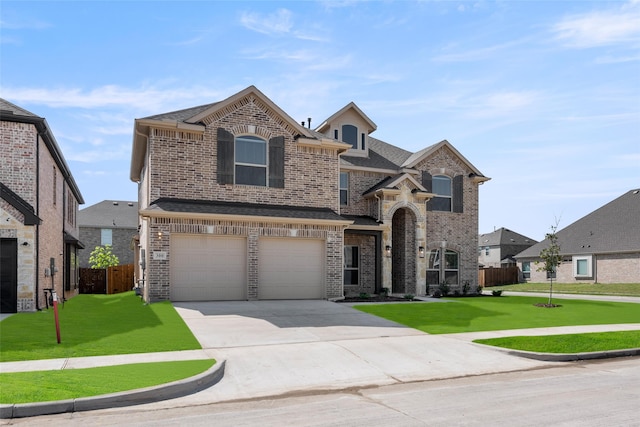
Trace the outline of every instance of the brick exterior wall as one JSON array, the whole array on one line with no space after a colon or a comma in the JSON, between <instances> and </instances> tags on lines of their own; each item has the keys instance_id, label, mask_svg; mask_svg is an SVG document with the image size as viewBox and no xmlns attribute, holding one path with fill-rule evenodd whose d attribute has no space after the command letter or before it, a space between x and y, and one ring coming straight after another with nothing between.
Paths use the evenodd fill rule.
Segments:
<instances>
[{"instance_id":1,"label":"brick exterior wall","mask_svg":"<svg viewBox=\"0 0 640 427\"><path fill-rule=\"evenodd\" d=\"M151 203L160 197L301 206L305 207L328 208L338 211L338 173L339 159L335 149L300 146L294 139L293 129L253 95L249 95L224 111L204 120L206 129L203 135L160 129L151 129L146 164L140 190L140 208L145 209L147 200ZM151 302L170 299L171 264L170 236L175 233L247 236L247 299L258 299L258 242L261 237L291 237L293 229L298 238L321 239L325 241L326 295L328 299L342 298L343 294L343 269L342 260L343 226L314 225L312 220L306 225L257 222L154 218L143 221L141 236L141 247L146 249L147 261L145 299ZM220 126L235 135L255 134L267 140L277 136L285 136L284 160L285 188L242 185L218 184L217 179L217 130ZM153 259L153 251L167 251L168 258L162 261ZM158 232L162 232L162 239L158 239Z\"/></svg>"},{"instance_id":2,"label":"brick exterior wall","mask_svg":"<svg viewBox=\"0 0 640 427\"><path fill-rule=\"evenodd\" d=\"M43 289L54 287L59 297L69 298L77 294L77 289L63 290L64 280L69 274L70 284L77 283L77 270L66 271L63 255L67 249L64 242L64 231L75 237L79 234L75 220L77 209L77 199L74 207L73 218L68 218L65 211L67 200L67 186L64 178L42 138L38 134L36 127L31 124L0 121L0 150L3 154L3 166L0 170L0 181L33 207L36 214L43 222L37 226L23 226L23 216L2 199L1 213L4 220L0 221L0 237L14 238L18 239L18 282L17 311L32 311L46 306ZM58 271L53 277L45 275L45 268L49 267L51 258L55 258L55 265ZM38 289L36 295L36 282Z\"/></svg>"},{"instance_id":3,"label":"brick exterior wall","mask_svg":"<svg viewBox=\"0 0 640 427\"><path fill-rule=\"evenodd\" d=\"M574 276L572 256L565 256L562 263L558 266L556 276L553 282L564 283L600 283L604 284L611 283L636 283L640 282L640 253L627 253L623 254L597 254L592 256L593 277L586 279L578 279ZM545 283L549 281L546 277L546 272L537 270L542 266L542 262L538 259L531 258L527 259L522 258L518 260L517 266L522 270L522 263L529 261L531 264L531 278L526 282L539 283ZM535 265L535 261L539 261L539 264Z\"/></svg>"},{"instance_id":4,"label":"brick exterior wall","mask_svg":"<svg viewBox=\"0 0 640 427\"><path fill-rule=\"evenodd\" d=\"M376 279L375 275L376 271L376 256L375 237L370 235L354 234L345 231L344 238L344 246L357 246L360 252L359 267L359 285L344 285L344 292L345 296L356 296L363 293L373 294L377 292L376 287Z\"/></svg>"},{"instance_id":5,"label":"brick exterior wall","mask_svg":"<svg viewBox=\"0 0 640 427\"><path fill-rule=\"evenodd\" d=\"M120 265L134 264L134 251L131 247L131 242L134 236L137 235L137 230L130 228L112 228L112 252L118 257ZM81 227L79 232L80 240L86 248L79 251L79 266L82 268L90 268L89 258L91 253L96 247L101 245L101 228L91 227Z\"/></svg>"}]
</instances>

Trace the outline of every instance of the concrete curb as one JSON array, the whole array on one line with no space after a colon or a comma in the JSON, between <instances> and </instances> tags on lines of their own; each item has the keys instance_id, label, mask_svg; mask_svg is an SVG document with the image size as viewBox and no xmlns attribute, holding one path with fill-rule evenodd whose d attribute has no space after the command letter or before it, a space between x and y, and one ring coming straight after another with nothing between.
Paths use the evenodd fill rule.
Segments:
<instances>
[{"instance_id":1,"label":"concrete curb","mask_svg":"<svg viewBox=\"0 0 640 427\"><path fill-rule=\"evenodd\" d=\"M130 406L187 396L210 387L219 382L224 376L226 360L219 361L207 371L191 377L161 385L109 394L68 400L18 404L0 404L0 419L16 418L93 410Z\"/></svg>"},{"instance_id":2,"label":"concrete curb","mask_svg":"<svg viewBox=\"0 0 640 427\"><path fill-rule=\"evenodd\" d=\"M503 352L512 355L541 361L556 362L563 362L585 360L604 359L622 357L640 356L640 348L615 350L593 352L573 353L544 353L510 349L480 343L472 342L475 345L481 346Z\"/></svg>"}]
</instances>

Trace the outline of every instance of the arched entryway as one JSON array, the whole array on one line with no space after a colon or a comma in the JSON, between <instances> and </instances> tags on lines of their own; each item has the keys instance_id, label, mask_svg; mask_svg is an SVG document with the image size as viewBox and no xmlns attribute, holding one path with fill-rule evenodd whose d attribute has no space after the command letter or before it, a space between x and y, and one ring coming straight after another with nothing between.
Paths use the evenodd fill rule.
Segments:
<instances>
[{"instance_id":1,"label":"arched entryway","mask_svg":"<svg viewBox=\"0 0 640 427\"><path fill-rule=\"evenodd\" d=\"M392 292L403 294L416 294L416 256L415 252L416 244L416 216L410 209L404 208L400 208L393 214L392 221L392 284Z\"/></svg>"}]
</instances>

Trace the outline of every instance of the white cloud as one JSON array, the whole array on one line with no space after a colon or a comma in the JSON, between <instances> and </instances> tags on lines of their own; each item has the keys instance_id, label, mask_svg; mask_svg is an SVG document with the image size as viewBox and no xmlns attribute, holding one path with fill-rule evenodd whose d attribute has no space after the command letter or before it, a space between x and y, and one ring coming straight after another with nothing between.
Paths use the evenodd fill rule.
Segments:
<instances>
[{"instance_id":1,"label":"white cloud","mask_svg":"<svg viewBox=\"0 0 640 427\"><path fill-rule=\"evenodd\" d=\"M519 46L530 42L532 40L528 38L524 38L504 43L494 45L460 52L449 53L445 53L435 56L430 59L434 62L442 63L457 62L467 62L485 60L493 58L497 56L505 56L504 50L515 48Z\"/></svg>"},{"instance_id":2,"label":"white cloud","mask_svg":"<svg viewBox=\"0 0 640 427\"><path fill-rule=\"evenodd\" d=\"M257 13L247 12L241 14L240 21L243 26L253 31L269 35L275 35L286 34L290 32L292 28L292 12L286 9L280 9L275 12L267 15L262 15Z\"/></svg>"},{"instance_id":3,"label":"white cloud","mask_svg":"<svg viewBox=\"0 0 640 427\"><path fill-rule=\"evenodd\" d=\"M636 43L640 41L640 2L632 1L614 9L567 16L553 26L552 30L558 40L568 47L583 48L630 43Z\"/></svg>"}]
</instances>

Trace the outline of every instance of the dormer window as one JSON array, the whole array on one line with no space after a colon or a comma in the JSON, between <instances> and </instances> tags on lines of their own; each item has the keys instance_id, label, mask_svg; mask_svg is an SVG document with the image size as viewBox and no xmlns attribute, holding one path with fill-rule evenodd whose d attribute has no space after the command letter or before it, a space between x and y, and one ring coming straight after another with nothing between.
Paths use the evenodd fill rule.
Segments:
<instances>
[{"instance_id":1,"label":"dormer window","mask_svg":"<svg viewBox=\"0 0 640 427\"><path fill-rule=\"evenodd\" d=\"M358 130L356 126L350 125L342 125L342 141L346 143L351 145L353 149L358 149Z\"/></svg>"}]
</instances>

